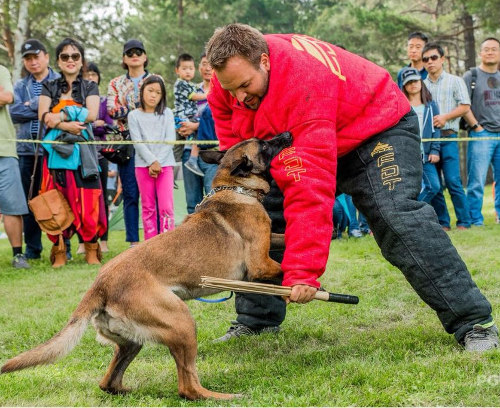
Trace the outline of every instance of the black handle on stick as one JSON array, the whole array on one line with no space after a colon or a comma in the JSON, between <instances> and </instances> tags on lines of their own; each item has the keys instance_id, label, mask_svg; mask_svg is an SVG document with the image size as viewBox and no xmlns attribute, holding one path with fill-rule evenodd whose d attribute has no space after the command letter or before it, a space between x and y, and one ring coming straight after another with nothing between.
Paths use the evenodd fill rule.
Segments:
<instances>
[{"instance_id":1,"label":"black handle on stick","mask_svg":"<svg viewBox=\"0 0 500 408\"><path fill-rule=\"evenodd\" d=\"M322 291L321 290L316 293L315 298L315 299L330 302L342 303L347 304L358 304L360 299L356 296L344 294L328 293L330 292Z\"/></svg>"}]
</instances>

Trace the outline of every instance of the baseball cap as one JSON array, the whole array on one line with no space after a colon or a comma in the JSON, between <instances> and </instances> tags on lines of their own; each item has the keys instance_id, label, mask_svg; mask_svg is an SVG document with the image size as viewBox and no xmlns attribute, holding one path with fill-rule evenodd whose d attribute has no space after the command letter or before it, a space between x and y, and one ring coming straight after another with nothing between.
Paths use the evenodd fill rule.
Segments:
<instances>
[{"instance_id":1,"label":"baseball cap","mask_svg":"<svg viewBox=\"0 0 500 408\"><path fill-rule=\"evenodd\" d=\"M419 72L416 68L408 67L406 67L402 72L401 77L403 86L407 84L410 81L420 80L421 76Z\"/></svg>"},{"instance_id":2,"label":"baseball cap","mask_svg":"<svg viewBox=\"0 0 500 408\"><path fill-rule=\"evenodd\" d=\"M133 38L125 43L123 50L123 54L132 49L140 49L146 52L145 48L142 42Z\"/></svg>"},{"instance_id":3,"label":"baseball cap","mask_svg":"<svg viewBox=\"0 0 500 408\"><path fill-rule=\"evenodd\" d=\"M41 50L42 51L46 53L46 49L43 44L39 41L35 39L29 39L23 43L21 47L21 52L23 58L27 55L32 54L39 54Z\"/></svg>"}]
</instances>

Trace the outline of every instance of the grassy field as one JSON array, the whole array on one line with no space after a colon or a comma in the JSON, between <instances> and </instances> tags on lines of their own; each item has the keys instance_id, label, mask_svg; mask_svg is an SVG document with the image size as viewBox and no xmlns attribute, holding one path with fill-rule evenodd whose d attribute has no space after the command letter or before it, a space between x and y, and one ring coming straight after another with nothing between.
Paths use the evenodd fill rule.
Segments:
<instances>
[{"instance_id":1,"label":"grassy field","mask_svg":"<svg viewBox=\"0 0 500 408\"><path fill-rule=\"evenodd\" d=\"M287 317L278 335L267 334L215 345L211 341L224 333L234 315L234 301L214 305L190 301L189 306L197 322L199 347L198 368L203 386L217 391L241 393L244 397L228 402L205 401L191 402L178 398L175 364L167 349L156 345L146 345L126 373L124 383L133 389L127 396L110 396L99 390L98 384L112 356L112 350L96 343L93 328L88 329L82 341L70 355L55 364L0 376L0 406L432 406L498 406L500 402L500 351L479 355L463 353L452 336L445 333L433 312L413 292L400 272L383 260L372 237L332 242L328 269L321 281L329 291L359 295L361 300L358 306L313 302L306 305L289 305ZM0 363L46 340L61 329L98 272L98 268L88 266L78 256L62 270L51 270L45 251L43 260L32 262L32 270L18 271L10 267L11 253L6 240L0 240ZM477 283L492 302L497 319L500 306L500 271L499 248L500 226L494 224L491 189L487 189L485 206L486 226L465 231L452 230L450 236L469 267ZM111 252L104 259L109 259L126 248L123 232L112 232L110 239Z\"/></svg>"}]
</instances>

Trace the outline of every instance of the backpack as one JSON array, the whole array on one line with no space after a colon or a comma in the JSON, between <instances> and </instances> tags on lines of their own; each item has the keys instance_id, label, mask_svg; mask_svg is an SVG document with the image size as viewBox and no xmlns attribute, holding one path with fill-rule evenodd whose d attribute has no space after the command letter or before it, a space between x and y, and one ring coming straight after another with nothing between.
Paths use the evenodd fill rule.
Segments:
<instances>
[{"instance_id":1,"label":"backpack","mask_svg":"<svg viewBox=\"0 0 500 408\"><path fill-rule=\"evenodd\" d=\"M470 87L471 91L470 97L471 101L471 107L472 105L473 97L477 79L477 68L471 68L470 70L472 75ZM459 124L459 128L462 130L469 130L469 125L464 118L465 117L461 117L460 120Z\"/></svg>"}]
</instances>

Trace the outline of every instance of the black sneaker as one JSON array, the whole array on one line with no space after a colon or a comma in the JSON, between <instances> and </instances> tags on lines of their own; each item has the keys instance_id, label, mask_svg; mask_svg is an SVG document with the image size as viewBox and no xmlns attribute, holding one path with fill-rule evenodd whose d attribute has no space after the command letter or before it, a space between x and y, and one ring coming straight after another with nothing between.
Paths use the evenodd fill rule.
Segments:
<instances>
[{"instance_id":1,"label":"black sneaker","mask_svg":"<svg viewBox=\"0 0 500 408\"><path fill-rule=\"evenodd\" d=\"M238 337L245 336L258 335L264 333L277 333L281 330L279 326L273 326L265 327L261 329L252 329L249 327L236 321L231 321L231 325L225 335L221 337L214 340L214 343L220 342L224 342Z\"/></svg>"},{"instance_id":2,"label":"black sneaker","mask_svg":"<svg viewBox=\"0 0 500 408\"><path fill-rule=\"evenodd\" d=\"M30 267L29 263L28 263L26 258L24 254L18 254L16 255L15 255L12 261L12 266L17 269L29 269Z\"/></svg>"},{"instance_id":3,"label":"black sneaker","mask_svg":"<svg viewBox=\"0 0 500 408\"><path fill-rule=\"evenodd\" d=\"M466 333L462 343L466 351L477 352L482 352L493 349L498 348L499 344L498 334L498 330L496 326L492 323L483 325L477 324L473 326L473 329Z\"/></svg>"}]
</instances>

